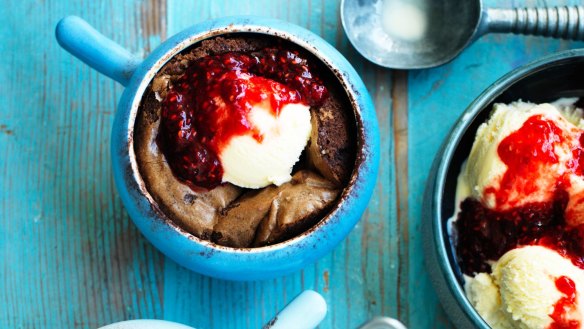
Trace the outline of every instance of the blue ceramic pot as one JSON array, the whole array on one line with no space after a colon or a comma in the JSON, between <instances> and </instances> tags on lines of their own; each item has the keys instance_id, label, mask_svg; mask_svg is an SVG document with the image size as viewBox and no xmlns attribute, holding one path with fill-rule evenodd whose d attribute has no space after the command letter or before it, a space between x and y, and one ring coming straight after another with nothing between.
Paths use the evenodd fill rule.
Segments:
<instances>
[{"instance_id":1,"label":"blue ceramic pot","mask_svg":"<svg viewBox=\"0 0 584 329\"><path fill-rule=\"evenodd\" d=\"M448 234L447 220L454 215L456 181L463 162L468 157L478 126L487 120L494 103L508 103L518 100L540 103L553 101L563 97L584 97L584 48L557 53L519 68L498 80L478 97L463 114L444 143L436 158L427 184L423 208L424 246L427 265L434 286L446 312L458 328L477 328L486 329L490 328L474 309L464 294L462 274L457 264L451 241Z\"/></svg>"},{"instance_id":2,"label":"blue ceramic pot","mask_svg":"<svg viewBox=\"0 0 584 329\"><path fill-rule=\"evenodd\" d=\"M214 277L232 280L252 280L276 277L298 270L315 261L331 250L350 232L365 210L375 185L379 162L379 129L372 101L360 77L346 59L333 47L315 34L298 26L274 19L244 16L223 18L204 22L191 27L175 35L163 43L142 61L96 31L80 18L71 16L64 19L58 24L56 31L57 40L68 51L102 73L116 80L126 87L119 103L112 131L112 158L115 181L123 202L133 221L150 242L165 254L180 264L194 271ZM345 90L353 106L357 125L358 151L356 165L349 184L341 196L339 202L327 216L306 232L288 241L274 245L260 248L238 249L220 246L200 239L186 232L170 220L160 211L146 189L137 167L133 144L133 132L135 119L143 93L159 69L172 57L189 46L208 38L230 33L252 33L282 38L298 45L314 55L333 72Z\"/></svg>"}]
</instances>

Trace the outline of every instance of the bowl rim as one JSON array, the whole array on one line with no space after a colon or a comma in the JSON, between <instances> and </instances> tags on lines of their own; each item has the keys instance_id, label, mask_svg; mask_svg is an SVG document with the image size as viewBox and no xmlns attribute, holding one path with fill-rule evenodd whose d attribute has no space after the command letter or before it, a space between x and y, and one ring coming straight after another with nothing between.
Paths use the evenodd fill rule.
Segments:
<instances>
[{"instance_id":1,"label":"bowl rim","mask_svg":"<svg viewBox=\"0 0 584 329\"><path fill-rule=\"evenodd\" d=\"M316 34L297 25L276 19L252 16L232 16L201 22L176 34L157 47L142 63L132 77L121 98L113 127L122 128L112 131L112 157L114 164L114 177L123 202L131 217L143 234L158 248L171 257L172 251L164 250L159 246L167 242L154 241L147 231L154 231L146 225L161 225L152 222L163 220L165 226L170 229L169 239L184 239L175 242L183 247L187 245L196 246L208 255L216 253L243 255L268 255L273 252L295 246L305 247L309 244L315 249L314 256L307 257L307 261L319 258L331 247L317 247L316 243L328 235L330 240L323 243L325 246L336 245L347 235L360 218L370 200L377 177L379 162L380 144L379 129L373 103L362 80L352 66L337 50ZM252 33L265 34L284 39L306 50L323 63L335 75L351 102L355 117L356 131L358 137L356 161L350 181L340 196L336 206L320 221L304 233L281 243L259 248L236 248L220 246L192 235L170 220L165 221L164 213L151 208L155 204L144 185L138 169L133 146L133 130L139 105L147 86L162 66L175 55L193 44L212 37L235 33ZM148 200L146 205L140 198ZM286 253L280 252L281 257Z\"/></svg>"},{"instance_id":2,"label":"bowl rim","mask_svg":"<svg viewBox=\"0 0 584 329\"><path fill-rule=\"evenodd\" d=\"M489 325L483 319L467 299L463 286L459 283L449 256L451 245L450 241L446 241L448 236L444 229L442 214L442 201L446 178L454 155L464 135L469 127L481 112L495 99L521 80L551 67L561 65L567 60L578 57L584 58L584 49L573 49L555 53L530 62L511 71L500 78L485 90L472 102L462 114L449 134L436 158L438 165L435 175L434 185L432 189L431 218L433 244L436 250L440 271L444 277L448 289L464 313L477 328L484 329L490 329Z\"/></svg>"}]
</instances>

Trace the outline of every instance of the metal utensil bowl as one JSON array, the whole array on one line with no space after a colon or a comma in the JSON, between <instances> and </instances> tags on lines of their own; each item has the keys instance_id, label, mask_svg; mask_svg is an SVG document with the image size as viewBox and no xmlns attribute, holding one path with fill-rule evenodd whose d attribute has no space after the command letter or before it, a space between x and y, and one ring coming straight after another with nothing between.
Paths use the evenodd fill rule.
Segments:
<instances>
[{"instance_id":1,"label":"metal utensil bowl","mask_svg":"<svg viewBox=\"0 0 584 329\"><path fill-rule=\"evenodd\" d=\"M341 18L344 29L351 43L364 57L381 66L398 69L418 69L438 66L449 62L462 52L464 48L485 34L490 33L509 33L533 35L578 40L584 40L584 6L538 8L521 8L507 9L485 8L481 0L455 1L403 0L341 0ZM384 20L391 19L384 16L389 13L382 7L388 3L403 3L419 11L425 26L421 35L413 40L400 38L383 31ZM405 30L413 27L406 20L401 28ZM395 15L400 18L401 13Z\"/></svg>"}]
</instances>

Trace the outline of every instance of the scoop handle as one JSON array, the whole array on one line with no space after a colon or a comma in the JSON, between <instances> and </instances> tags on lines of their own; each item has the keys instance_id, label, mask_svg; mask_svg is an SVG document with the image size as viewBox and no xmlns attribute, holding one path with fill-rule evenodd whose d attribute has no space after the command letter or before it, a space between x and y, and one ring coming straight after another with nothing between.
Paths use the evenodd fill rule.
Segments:
<instances>
[{"instance_id":1,"label":"scoop handle","mask_svg":"<svg viewBox=\"0 0 584 329\"><path fill-rule=\"evenodd\" d=\"M121 46L105 36L96 30L84 20L76 16L69 16L60 20L56 27L55 34L57 40L61 46L70 53L101 73L117 81L125 86L129 83L131 77L142 60Z\"/></svg>"},{"instance_id":2,"label":"scoop handle","mask_svg":"<svg viewBox=\"0 0 584 329\"><path fill-rule=\"evenodd\" d=\"M312 290L306 290L295 298L269 322L262 328L277 329L314 329L324 318L327 312L327 305L323 297L318 293Z\"/></svg>"},{"instance_id":3,"label":"scoop handle","mask_svg":"<svg viewBox=\"0 0 584 329\"><path fill-rule=\"evenodd\" d=\"M502 9L489 8L485 11L483 19L486 24L486 32L523 34L575 40L584 40L584 6L557 6L559 7L537 8L524 8Z\"/></svg>"}]
</instances>

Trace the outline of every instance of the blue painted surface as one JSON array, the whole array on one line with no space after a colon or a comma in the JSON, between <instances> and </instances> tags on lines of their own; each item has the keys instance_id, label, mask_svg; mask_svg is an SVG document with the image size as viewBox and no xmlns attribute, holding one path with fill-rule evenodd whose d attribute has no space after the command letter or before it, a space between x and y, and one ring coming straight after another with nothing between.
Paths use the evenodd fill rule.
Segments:
<instances>
[{"instance_id":1,"label":"blue painted surface","mask_svg":"<svg viewBox=\"0 0 584 329\"><path fill-rule=\"evenodd\" d=\"M258 328L302 290L310 288L322 293L330 308L321 328L354 328L369 318L380 314L398 317L411 328L451 328L428 281L422 255L421 226L421 198L429 167L440 143L462 111L486 87L509 70L542 55L561 49L582 47L582 43L492 34L480 39L451 63L439 68L406 73L382 69L362 59L349 44L341 29L337 0L286 0L110 1L5 1L0 8L0 53L3 59L0 69L0 215L0 328L95 328L112 322L140 318L168 319L199 328ZM110 153L110 132L122 86L96 72L62 50L54 40L54 28L60 18L73 14L84 18L99 31L138 55L148 54L165 39L191 25L210 18L240 14L264 15L286 20L315 32L342 52L361 75L375 103L382 136L380 174L373 197L364 216L347 238L329 254L304 270L279 279L246 283L215 280L191 272L162 255L140 234L127 215L114 186ZM500 6L560 4L578 1L516 1L490 0L485 3Z\"/></svg>"}]
</instances>

